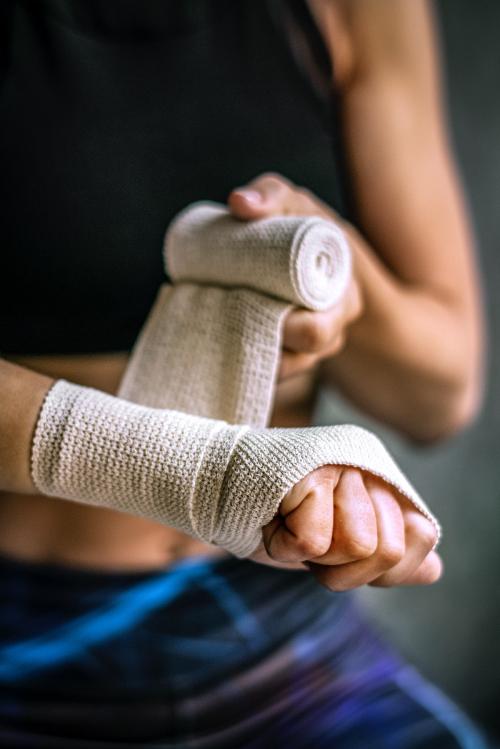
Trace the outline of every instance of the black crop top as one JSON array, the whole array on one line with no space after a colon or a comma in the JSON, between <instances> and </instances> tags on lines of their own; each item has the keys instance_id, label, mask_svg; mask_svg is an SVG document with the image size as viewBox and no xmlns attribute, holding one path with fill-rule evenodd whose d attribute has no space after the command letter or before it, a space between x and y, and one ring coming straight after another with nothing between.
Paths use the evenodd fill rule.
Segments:
<instances>
[{"instance_id":1,"label":"black crop top","mask_svg":"<svg viewBox=\"0 0 500 749\"><path fill-rule=\"evenodd\" d=\"M1 3L0 154L1 215L0 350L7 354L47 354L128 350L131 346L163 281L162 240L165 228L177 211L196 199L225 200L229 191L263 171L276 171L309 188L343 212L348 212L335 101L321 96L304 72L304 59L316 66L319 81L327 56L304 2L261 0L23 0Z\"/></svg>"}]
</instances>

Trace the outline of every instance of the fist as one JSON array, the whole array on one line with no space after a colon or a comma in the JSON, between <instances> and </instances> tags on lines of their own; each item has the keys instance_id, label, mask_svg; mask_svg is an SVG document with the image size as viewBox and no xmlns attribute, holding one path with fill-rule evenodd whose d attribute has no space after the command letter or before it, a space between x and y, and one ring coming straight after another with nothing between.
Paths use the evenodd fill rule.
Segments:
<instances>
[{"instance_id":1,"label":"fist","mask_svg":"<svg viewBox=\"0 0 500 749\"><path fill-rule=\"evenodd\" d=\"M341 302L326 311L316 312L300 309L292 310L285 321L283 336L283 348L279 376L280 381L314 368L324 359L332 357L340 351L344 345L348 327L360 316L362 309L361 297L357 283L354 277ZM228 199L229 208L234 216L241 220L253 220L285 215L319 216L336 223L342 227L342 221L334 211L305 189L297 187L280 175L265 174L252 181L249 185L232 191Z\"/></svg>"},{"instance_id":2,"label":"fist","mask_svg":"<svg viewBox=\"0 0 500 749\"><path fill-rule=\"evenodd\" d=\"M292 488L282 501L278 514L263 530L263 541L268 557L276 562L289 564L305 563L320 582L331 590L342 591L368 584L380 586L431 584L441 576L442 568L440 557L433 549L436 542L436 531L432 523L407 500L381 480L358 469L340 466L326 466L311 473Z\"/></svg>"}]
</instances>

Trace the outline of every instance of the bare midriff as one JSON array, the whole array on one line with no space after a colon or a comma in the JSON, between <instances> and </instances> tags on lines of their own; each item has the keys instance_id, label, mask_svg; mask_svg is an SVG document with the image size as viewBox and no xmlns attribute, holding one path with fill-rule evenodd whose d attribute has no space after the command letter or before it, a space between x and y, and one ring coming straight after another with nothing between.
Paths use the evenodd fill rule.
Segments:
<instances>
[{"instance_id":1,"label":"bare midriff","mask_svg":"<svg viewBox=\"0 0 500 749\"><path fill-rule=\"evenodd\" d=\"M92 507L60 499L41 496L0 493L0 553L28 561L119 571L163 568L186 556L225 554L221 550L198 541L172 528L144 519L102 508ZM115 393L127 362L127 354L100 354L91 356L9 357L15 362L55 378L62 378L111 393ZM273 426L306 426L310 421L314 397L313 379L309 374L278 385L272 422Z\"/></svg>"}]
</instances>

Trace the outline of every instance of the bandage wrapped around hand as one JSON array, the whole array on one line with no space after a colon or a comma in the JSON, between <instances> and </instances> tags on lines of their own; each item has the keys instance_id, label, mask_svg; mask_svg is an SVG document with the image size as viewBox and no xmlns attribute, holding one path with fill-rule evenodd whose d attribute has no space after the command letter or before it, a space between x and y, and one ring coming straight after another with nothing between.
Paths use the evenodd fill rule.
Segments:
<instances>
[{"instance_id":1,"label":"bandage wrapped around hand","mask_svg":"<svg viewBox=\"0 0 500 749\"><path fill-rule=\"evenodd\" d=\"M59 380L48 392L37 421L32 449L32 479L42 493L140 515L176 528L204 541L218 545L238 556L249 556L261 541L261 530L274 516L287 491L314 469L327 464L352 465L382 477L423 512L439 528L437 522L377 438L366 430L353 426L322 427L306 429L255 429L173 411L136 405L98 391Z\"/></svg>"}]
</instances>

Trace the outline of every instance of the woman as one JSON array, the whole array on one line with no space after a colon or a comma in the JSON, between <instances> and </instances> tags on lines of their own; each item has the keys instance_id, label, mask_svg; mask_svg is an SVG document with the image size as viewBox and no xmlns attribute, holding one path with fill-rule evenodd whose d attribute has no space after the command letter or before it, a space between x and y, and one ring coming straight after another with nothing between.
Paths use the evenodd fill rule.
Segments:
<instances>
[{"instance_id":1,"label":"woman","mask_svg":"<svg viewBox=\"0 0 500 749\"><path fill-rule=\"evenodd\" d=\"M265 548L255 557L267 563L308 561L312 575L232 559L178 532L139 518L37 495L28 469L31 438L43 400L55 377L114 393L126 366L127 356L162 279L160 248L165 225L184 205L201 197L225 201L241 221L289 213L322 215L343 224L356 260L354 283L339 308L323 313L293 312L288 319L273 424L307 425L319 384L338 387L360 407L414 439L429 442L455 432L473 419L481 398L481 314L470 230L443 125L431 19L425 2L272 2L105 3L100 0L29 0L4 4L2 30L5 39L0 124L6 267L2 308L2 362L0 551L3 557L0 735L14 746L275 746L452 747L477 738L464 717L442 699L426 704L426 686L369 628L348 598L330 593L366 584L432 583L441 572L430 529L380 482L371 484L358 472L329 467L310 475L285 498L286 523L264 529ZM332 513L335 487L336 537L303 502L312 482L319 487L323 511Z\"/></svg>"}]
</instances>

